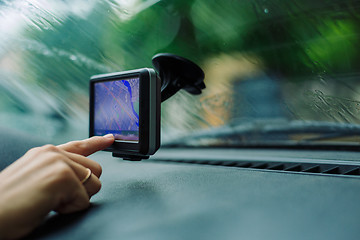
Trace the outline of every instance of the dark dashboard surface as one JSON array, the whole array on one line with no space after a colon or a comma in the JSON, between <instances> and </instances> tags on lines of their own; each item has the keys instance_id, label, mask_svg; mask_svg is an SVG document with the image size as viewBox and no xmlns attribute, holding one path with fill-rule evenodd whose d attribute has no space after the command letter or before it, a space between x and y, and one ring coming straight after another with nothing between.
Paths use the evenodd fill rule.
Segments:
<instances>
[{"instance_id":1,"label":"dark dashboard surface","mask_svg":"<svg viewBox=\"0 0 360 240\"><path fill-rule=\"evenodd\" d=\"M357 239L360 234L360 178L354 177L321 176L314 174L305 174L283 173L272 171L179 163L161 162L160 159L185 158L198 158L242 160L248 158L263 160L268 158L289 161L336 161L345 162L349 161L353 164L360 164L357 158L360 154L351 152L323 152L285 150L255 150L203 149L198 150L162 149L151 160L140 162L129 162L111 157L111 153L103 152L91 156L103 165L102 190L92 198L92 207L84 212L61 216L53 214L28 239L46 239Z\"/></svg>"}]
</instances>

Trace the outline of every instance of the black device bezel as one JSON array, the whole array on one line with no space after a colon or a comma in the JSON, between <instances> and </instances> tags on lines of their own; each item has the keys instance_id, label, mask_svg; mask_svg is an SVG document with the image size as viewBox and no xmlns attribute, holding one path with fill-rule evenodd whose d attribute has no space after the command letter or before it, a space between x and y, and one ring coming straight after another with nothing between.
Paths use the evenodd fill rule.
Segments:
<instances>
[{"instance_id":1,"label":"black device bezel","mask_svg":"<svg viewBox=\"0 0 360 240\"><path fill-rule=\"evenodd\" d=\"M90 105L89 133L90 137L94 135L94 102L95 96L94 92L96 83L100 82L111 81L124 80L136 77L139 77L139 139L138 143L126 142L120 142L116 141L113 145L105 150L108 151L126 156L127 154L132 155L132 154L149 155L154 154L160 146L160 105L161 101L160 80L157 76L156 72L152 69L146 68L134 70L92 76L90 80Z\"/></svg>"}]
</instances>

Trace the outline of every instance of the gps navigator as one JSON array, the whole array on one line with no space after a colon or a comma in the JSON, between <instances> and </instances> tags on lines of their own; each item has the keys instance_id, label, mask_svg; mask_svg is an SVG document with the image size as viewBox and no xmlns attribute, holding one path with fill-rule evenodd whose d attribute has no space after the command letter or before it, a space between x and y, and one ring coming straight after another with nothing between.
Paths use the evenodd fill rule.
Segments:
<instances>
[{"instance_id":1,"label":"gps navigator","mask_svg":"<svg viewBox=\"0 0 360 240\"><path fill-rule=\"evenodd\" d=\"M184 58L168 53L162 53L154 56L152 60L154 66L157 72L153 69L147 68L92 76L90 80L90 136L102 136L110 133L114 135L115 141L113 145L106 150L112 152L112 156L134 161L145 159L154 154L160 147L160 108L161 102L171 97L182 88L192 94L200 94L205 87L204 80L204 74L201 68L194 63Z\"/></svg>"},{"instance_id":2,"label":"gps navigator","mask_svg":"<svg viewBox=\"0 0 360 240\"><path fill-rule=\"evenodd\" d=\"M160 145L160 104L161 100L160 93L160 80L153 69L144 68L136 70L98 75L93 76L90 81L90 136L102 136L110 133L114 135L115 139L115 143L107 150L119 155L128 155L132 157L152 155L157 151Z\"/></svg>"}]
</instances>

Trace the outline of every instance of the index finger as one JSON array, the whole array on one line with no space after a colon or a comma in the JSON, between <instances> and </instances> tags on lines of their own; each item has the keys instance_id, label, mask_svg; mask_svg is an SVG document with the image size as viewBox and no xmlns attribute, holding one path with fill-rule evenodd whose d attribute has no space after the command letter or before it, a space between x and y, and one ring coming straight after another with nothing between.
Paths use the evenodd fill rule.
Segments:
<instances>
[{"instance_id":1,"label":"index finger","mask_svg":"<svg viewBox=\"0 0 360 240\"><path fill-rule=\"evenodd\" d=\"M114 141L114 137L111 133L107 135L103 136L95 136L84 140L76 141L72 141L58 146L59 148L68 152L79 154L84 156L88 156L96 152L104 149L110 146L111 146Z\"/></svg>"}]
</instances>

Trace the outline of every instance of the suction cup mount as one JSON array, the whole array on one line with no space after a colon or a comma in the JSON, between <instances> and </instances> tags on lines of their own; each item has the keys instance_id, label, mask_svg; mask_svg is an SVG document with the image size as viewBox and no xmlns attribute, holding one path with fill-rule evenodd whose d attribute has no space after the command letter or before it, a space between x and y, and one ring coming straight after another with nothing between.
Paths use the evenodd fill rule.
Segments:
<instances>
[{"instance_id":1,"label":"suction cup mount","mask_svg":"<svg viewBox=\"0 0 360 240\"><path fill-rule=\"evenodd\" d=\"M181 89L183 89L192 94L196 95L201 94L202 90L206 87L203 80L205 76L204 73L200 67L191 61L182 57L173 54L165 53L161 53L154 56L152 60L153 65L157 72L159 73L161 81L161 102L165 101L176 93Z\"/></svg>"}]
</instances>

